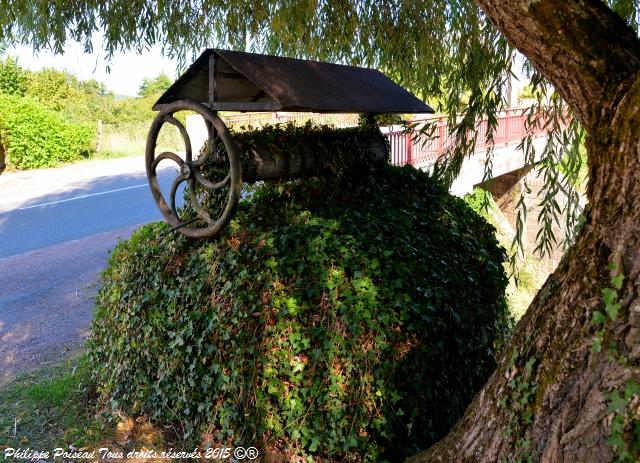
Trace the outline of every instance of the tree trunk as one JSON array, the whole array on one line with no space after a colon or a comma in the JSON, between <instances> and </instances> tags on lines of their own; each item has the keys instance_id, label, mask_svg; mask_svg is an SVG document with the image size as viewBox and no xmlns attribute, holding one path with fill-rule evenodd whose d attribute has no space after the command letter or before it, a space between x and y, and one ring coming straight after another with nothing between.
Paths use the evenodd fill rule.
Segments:
<instances>
[{"instance_id":1,"label":"tree trunk","mask_svg":"<svg viewBox=\"0 0 640 463\"><path fill-rule=\"evenodd\" d=\"M636 34L600 0L568 1L476 0L492 21L551 81L580 118L588 133L587 144L590 175L586 221L576 242L541 289L521 321L495 372L447 437L427 451L410 458L410 462L496 462L500 461L609 462L623 449L611 445L608 438L618 436L629 445L634 438L628 426L630 417L640 420L637 396L618 406L612 403L610 392L624 390L631 380L640 381L640 81L640 46ZM602 325L593 324L594 312L598 311L606 315L602 289L616 287L611 278L619 273L624 273L624 281L613 302L620 301L619 314ZM594 342L601 327L603 335L601 351L594 348ZM622 432L613 425L615 415L627 425Z\"/></svg>"},{"instance_id":2,"label":"tree trunk","mask_svg":"<svg viewBox=\"0 0 640 463\"><path fill-rule=\"evenodd\" d=\"M6 166L6 154L4 146L3 146L1 138L0 139L0 175L5 170Z\"/></svg>"}]
</instances>

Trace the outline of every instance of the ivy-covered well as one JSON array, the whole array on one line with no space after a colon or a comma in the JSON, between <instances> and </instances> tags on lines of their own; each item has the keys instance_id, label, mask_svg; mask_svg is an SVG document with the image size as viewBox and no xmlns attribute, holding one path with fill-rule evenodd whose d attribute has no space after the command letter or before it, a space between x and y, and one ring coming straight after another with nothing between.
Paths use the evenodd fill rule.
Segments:
<instances>
[{"instance_id":1,"label":"ivy-covered well","mask_svg":"<svg viewBox=\"0 0 640 463\"><path fill-rule=\"evenodd\" d=\"M159 422L175 424L191 445L243 445L288 455L310 456L323 461L399 461L427 447L446 434L495 367L495 348L508 336L509 320L504 295L503 250L498 247L491 226L422 172L409 167L361 166L342 175L262 185L246 197L230 227L223 235L208 241L192 241L170 231L164 224L147 224L115 249L103 277L89 346L99 393L110 408L130 414L144 414Z\"/></svg>"}]
</instances>

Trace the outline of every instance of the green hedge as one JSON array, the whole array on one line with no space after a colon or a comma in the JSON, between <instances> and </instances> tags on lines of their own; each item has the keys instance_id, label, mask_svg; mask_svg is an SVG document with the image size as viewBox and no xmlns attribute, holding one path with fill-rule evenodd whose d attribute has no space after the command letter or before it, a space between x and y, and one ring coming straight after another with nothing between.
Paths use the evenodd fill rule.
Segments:
<instances>
[{"instance_id":1,"label":"green hedge","mask_svg":"<svg viewBox=\"0 0 640 463\"><path fill-rule=\"evenodd\" d=\"M9 165L17 169L28 169L44 167L51 167L67 162L89 157L93 153L95 145L95 129L88 125L67 122L61 114L44 108L38 103L30 98L0 94L0 140L6 152Z\"/></svg>"},{"instance_id":2,"label":"green hedge","mask_svg":"<svg viewBox=\"0 0 640 463\"><path fill-rule=\"evenodd\" d=\"M29 77L28 71L21 68L18 64L17 59L10 57L0 61L0 94L17 95L22 96L26 93Z\"/></svg>"},{"instance_id":3,"label":"green hedge","mask_svg":"<svg viewBox=\"0 0 640 463\"><path fill-rule=\"evenodd\" d=\"M259 186L243 204L224 235L208 241L192 241L170 232L164 224L147 224L115 248L102 278L90 340L90 354L99 395L113 409L177 425L190 445L234 444L337 461L400 461L444 436L494 369L496 345L507 337L510 323L505 302L504 251L497 245L492 228L460 199L453 197L419 170L387 167L344 175L338 185L335 179L316 179Z\"/></svg>"}]
</instances>

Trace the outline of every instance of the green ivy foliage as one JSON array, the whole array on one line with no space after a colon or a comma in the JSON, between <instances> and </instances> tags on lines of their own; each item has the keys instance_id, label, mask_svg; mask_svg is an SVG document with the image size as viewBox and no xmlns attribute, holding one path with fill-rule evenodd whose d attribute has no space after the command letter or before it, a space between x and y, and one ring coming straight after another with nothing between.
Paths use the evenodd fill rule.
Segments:
<instances>
[{"instance_id":1,"label":"green ivy foliage","mask_svg":"<svg viewBox=\"0 0 640 463\"><path fill-rule=\"evenodd\" d=\"M38 102L27 97L4 95L0 94L0 142L2 146L2 151L6 152L8 164L17 169L27 169L45 167L52 167L62 162L67 162L88 157L94 151L95 135L95 129L85 124L67 122L61 114L42 107Z\"/></svg>"},{"instance_id":2,"label":"green ivy foliage","mask_svg":"<svg viewBox=\"0 0 640 463\"><path fill-rule=\"evenodd\" d=\"M207 241L193 241L170 232L164 223L146 225L116 247L104 272L89 344L99 396L115 411L149 415L155 420L180 426L190 446L222 442L338 461L399 461L427 447L445 435L496 366L495 345L508 336L509 319L503 293L507 282L503 269L504 250L497 245L492 228L460 199L453 197L422 171L385 165L327 177L260 185L241 204L233 222L223 235Z\"/></svg>"}]
</instances>

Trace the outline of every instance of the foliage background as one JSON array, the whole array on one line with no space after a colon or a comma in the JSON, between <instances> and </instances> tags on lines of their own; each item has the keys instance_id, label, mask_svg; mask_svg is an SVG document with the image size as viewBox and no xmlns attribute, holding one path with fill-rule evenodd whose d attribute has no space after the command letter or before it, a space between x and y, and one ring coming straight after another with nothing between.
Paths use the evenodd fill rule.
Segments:
<instances>
[{"instance_id":1,"label":"foliage background","mask_svg":"<svg viewBox=\"0 0 640 463\"><path fill-rule=\"evenodd\" d=\"M488 119L489 127L486 136L490 154L486 167L488 179L492 167L491 148L498 113L505 107L510 78L521 66L531 78L530 94L534 97L529 109L531 132L541 124L548 133L548 143L538 167L546 183L539 195L543 210L539 217L543 232L539 236L539 250L545 254L553 242L562 238L553 236L552 222L567 220L565 244L572 243L574 224L578 221L579 193L573 189L583 161L579 153L584 131L552 86L522 57L517 56L514 49L488 20L473 0L401 0L392 2L376 0L298 2L227 0L205 0L176 5L146 0L132 3L127 0L51 4L48 0L33 0L27 8L21 1L4 4L7 13L0 17L0 42L30 44L34 50L49 49L61 52L69 39L79 41L87 51L92 51L94 34L100 34L107 57L126 49L142 52L159 44L166 55L177 58L183 67L206 47L219 47L330 61L378 68L402 85L428 100L432 106L449 115L448 125L457 140L438 171L438 176L449 184L459 171L464 156L473 152L479 135L475 128L477 121ZM640 0L605 0L605 4L618 14L637 32L640 19ZM571 192L571 197L560 211L555 207L554 196L559 188ZM529 161L533 161L532 140L529 134L521 145ZM526 214L525 203L520 201L520 217ZM520 229L514 239L523 247Z\"/></svg>"},{"instance_id":2,"label":"foliage background","mask_svg":"<svg viewBox=\"0 0 640 463\"><path fill-rule=\"evenodd\" d=\"M35 101L27 97L0 95L0 139L11 166L20 169L25 169L54 166L61 163L89 157L94 149L95 130L90 126L85 124L67 122L59 113L44 108Z\"/></svg>"},{"instance_id":3,"label":"foliage background","mask_svg":"<svg viewBox=\"0 0 640 463\"><path fill-rule=\"evenodd\" d=\"M119 97L108 91L104 84L93 80L81 81L66 71L47 68L37 71L29 71L21 67L15 58L9 57L0 60L0 95L3 111L0 115L0 141L8 157L9 168L24 169L56 166L62 163L88 158L97 154L102 156L143 155L149 125L155 113L150 109L159 96L172 83L167 75L144 79L137 97ZM165 131L162 135L164 145L180 149L178 133Z\"/></svg>"}]
</instances>

